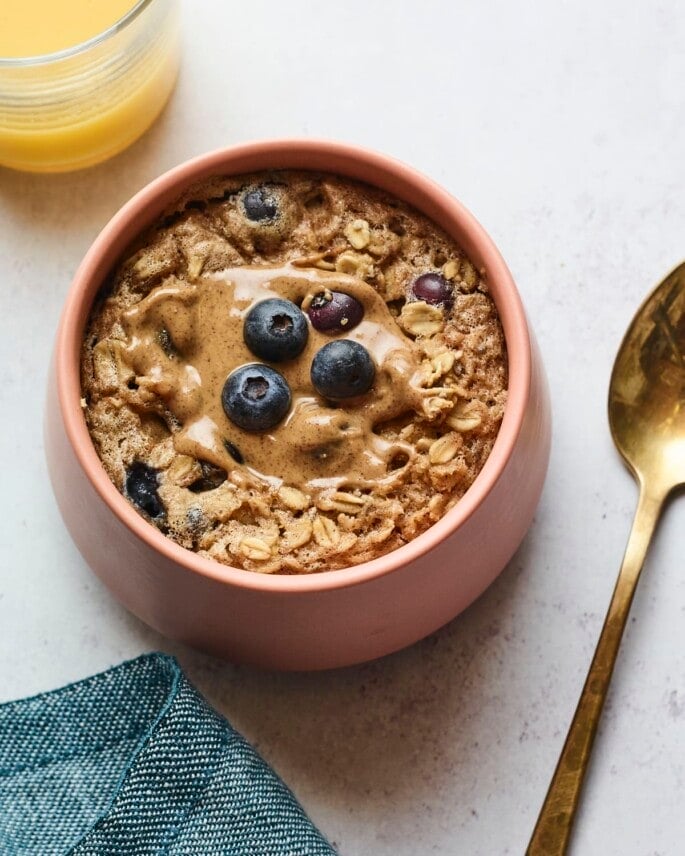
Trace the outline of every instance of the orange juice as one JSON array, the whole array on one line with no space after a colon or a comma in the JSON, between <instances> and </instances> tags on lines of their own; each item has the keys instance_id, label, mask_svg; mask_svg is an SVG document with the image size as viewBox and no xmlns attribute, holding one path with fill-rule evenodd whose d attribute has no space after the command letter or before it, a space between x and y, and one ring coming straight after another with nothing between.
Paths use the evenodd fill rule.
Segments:
<instances>
[{"instance_id":1,"label":"orange juice","mask_svg":"<svg viewBox=\"0 0 685 856\"><path fill-rule=\"evenodd\" d=\"M137 4L137 0L2 0L0 7L0 57L14 58L39 56L52 53L76 46L102 33L118 21Z\"/></svg>"},{"instance_id":2,"label":"orange juice","mask_svg":"<svg viewBox=\"0 0 685 856\"><path fill-rule=\"evenodd\" d=\"M173 88L178 68L178 0L29 0L0 0L0 165L33 171L64 171L94 164L124 149L148 128L165 104Z\"/></svg>"}]
</instances>

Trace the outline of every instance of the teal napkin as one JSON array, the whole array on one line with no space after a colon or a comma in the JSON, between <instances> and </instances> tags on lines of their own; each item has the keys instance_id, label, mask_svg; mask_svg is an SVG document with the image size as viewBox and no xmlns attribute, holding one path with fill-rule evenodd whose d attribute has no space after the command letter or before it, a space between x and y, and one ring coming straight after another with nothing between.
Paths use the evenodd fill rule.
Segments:
<instances>
[{"instance_id":1,"label":"teal napkin","mask_svg":"<svg viewBox=\"0 0 685 856\"><path fill-rule=\"evenodd\" d=\"M173 657L152 653L54 692L0 705L0 854L43 856L116 856L120 854L186 856L326 856L335 852L311 823L287 787L225 719L216 713L187 681Z\"/></svg>"}]
</instances>

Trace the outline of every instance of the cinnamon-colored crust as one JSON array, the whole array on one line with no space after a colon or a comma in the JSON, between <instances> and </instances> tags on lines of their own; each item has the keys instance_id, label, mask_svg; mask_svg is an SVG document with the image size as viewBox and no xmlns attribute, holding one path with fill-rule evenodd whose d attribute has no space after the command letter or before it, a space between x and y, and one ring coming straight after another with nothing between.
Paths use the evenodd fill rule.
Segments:
<instances>
[{"instance_id":1,"label":"cinnamon-colored crust","mask_svg":"<svg viewBox=\"0 0 685 856\"><path fill-rule=\"evenodd\" d=\"M126 472L137 461L156 470L162 514L150 521L180 545L220 562L259 572L295 574L332 570L359 563L396 549L426 530L463 496L484 465L495 440L506 403L507 361L500 321L483 276L438 226L399 200L371 187L332 175L286 171L215 179L193 188L132 246L114 273L89 322L82 349L82 389L84 413L95 447L112 482L126 496ZM206 366L216 366L215 354L224 360L214 372L219 379L250 357L236 329L202 319L223 318L221 301L227 294L244 315L257 294L286 296L306 305L306 278L313 290L329 287L356 295L366 308L365 322L348 335L363 342L376 360L376 382L363 399L332 407L304 384L313 352L331 337L313 330L301 364L277 365L293 387L293 413L263 438L248 435L229 421L218 406L221 390ZM415 279L426 272L441 272L453 284L453 305L437 307L415 300L410 289ZM250 222L242 205L245 192L265 185L277 201L279 216L265 224ZM192 407L179 406L178 379L198 370L202 347L204 374ZM183 326L184 346L168 342L168 331L154 328L172 304L183 308L174 318ZM188 425L211 417L216 443L198 443ZM376 358L373 323L384 328L398 347ZM243 464L227 453L226 440L243 455ZM327 421L320 444L316 445L316 426ZM371 461L366 476L359 460Z\"/></svg>"}]
</instances>

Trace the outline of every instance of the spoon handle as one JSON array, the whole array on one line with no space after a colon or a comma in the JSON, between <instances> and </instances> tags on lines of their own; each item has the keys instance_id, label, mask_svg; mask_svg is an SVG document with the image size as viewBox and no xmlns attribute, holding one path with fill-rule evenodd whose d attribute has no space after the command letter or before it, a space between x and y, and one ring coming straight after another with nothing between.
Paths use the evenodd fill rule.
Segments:
<instances>
[{"instance_id":1,"label":"spoon handle","mask_svg":"<svg viewBox=\"0 0 685 856\"><path fill-rule=\"evenodd\" d=\"M597 646L579 702L528 848L525 856L563 856L566 852L584 778L623 632L643 563L666 495L648 492L643 485L621 569Z\"/></svg>"}]
</instances>

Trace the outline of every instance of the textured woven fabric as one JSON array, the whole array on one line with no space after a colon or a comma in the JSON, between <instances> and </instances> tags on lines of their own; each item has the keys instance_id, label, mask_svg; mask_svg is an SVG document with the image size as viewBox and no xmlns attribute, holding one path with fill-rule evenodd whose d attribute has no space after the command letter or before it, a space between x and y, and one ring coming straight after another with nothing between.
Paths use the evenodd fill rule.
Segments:
<instances>
[{"instance_id":1,"label":"textured woven fabric","mask_svg":"<svg viewBox=\"0 0 685 856\"><path fill-rule=\"evenodd\" d=\"M116 856L120 854L186 856L327 856L335 852L308 819L290 791L239 734L205 702L184 677L175 659L153 653L63 689L0 706L0 855L65 856Z\"/></svg>"}]
</instances>

